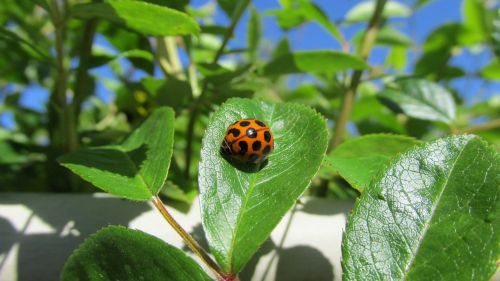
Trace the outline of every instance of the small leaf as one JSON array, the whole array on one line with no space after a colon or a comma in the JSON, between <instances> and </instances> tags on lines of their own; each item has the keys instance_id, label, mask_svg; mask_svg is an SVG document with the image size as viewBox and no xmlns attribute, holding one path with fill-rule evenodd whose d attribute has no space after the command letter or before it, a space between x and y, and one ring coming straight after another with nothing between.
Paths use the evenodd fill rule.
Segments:
<instances>
[{"instance_id":1,"label":"small leaf","mask_svg":"<svg viewBox=\"0 0 500 281\"><path fill-rule=\"evenodd\" d=\"M496 59L492 61L481 70L481 76L486 79L493 80L500 80L500 59Z\"/></svg>"},{"instance_id":2,"label":"small leaf","mask_svg":"<svg viewBox=\"0 0 500 281\"><path fill-rule=\"evenodd\" d=\"M490 33L491 33L491 29L489 21L490 17L489 17L487 9L485 6L485 1L479 0L463 0L462 3L462 13L464 20L463 24L469 38L471 44L475 44L480 43L487 41ZM472 36L474 40L470 39Z\"/></svg>"},{"instance_id":3,"label":"small leaf","mask_svg":"<svg viewBox=\"0 0 500 281\"><path fill-rule=\"evenodd\" d=\"M308 186L323 159L327 144L327 130L325 120L310 108L297 104L284 103L276 104L252 100L235 98L225 102L213 116L210 121L203 140L199 170L199 183L203 226L212 252L223 269L228 273L237 274L266 239L277 224ZM267 164L259 171L251 173L237 169L221 156L220 147L227 127L233 122L243 118L258 118L270 127L275 139L275 149L270 155Z\"/></svg>"},{"instance_id":4,"label":"small leaf","mask_svg":"<svg viewBox=\"0 0 500 281\"><path fill-rule=\"evenodd\" d=\"M103 3L92 3L80 4L73 6L71 12L74 17L82 19L90 19L95 17L111 21L115 23L120 24L144 35L160 36L196 34L199 32L199 27L195 20L189 16L176 10L161 6L138 1L122 0L108 0Z\"/></svg>"},{"instance_id":5,"label":"small leaf","mask_svg":"<svg viewBox=\"0 0 500 281\"><path fill-rule=\"evenodd\" d=\"M448 137L415 148L398 157L370 186L361 196L357 202L349 219L342 245L342 260L344 280L488 280L497 268L496 262L500 253L500 177L500 159L497 153L478 137L466 135Z\"/></svg>"},{"instance_id":6,"label":"small leaf","mask_svg":"<svg viewBox=\"0 0 500 281\"><path fill-rule=\"evenodd\" d=\"M396 89L389 88L379 93L380 97L386 98L397 104L402 110L407 115L418 119L434 121L440 121L449 124L453 122L455 118L456 106L451 93L441 86L433 82L421 79L404 79L396 81Z\"/></svg>"},{"instance_id":7,"label":"small leaf","mask_svg":"<svg viewBox=\"0 0 500 281\"><path fill-rule=\"evenodd\" d=\"M343 143L330 153L326 160L329 163L337 170L342 177L348 181L350 185L361 192L369 185L371 180L378 174L386 168L392 158L399 154L408 150L420 142L415 139L401 135L391 135L375 134L373 135L367 135L349 140Z\"/></svg>"},{"instance_id":8,"label":"small leaf","mask_svg":"<svg viewBox=\"0 0 500 281\"><path fill-rule=\"evenodd\" d=\"M309 72L318 73L334 73L351 69L365 69L369 67L364 61L354 56L341 52L325 50L321 50L317 51L307 51L284 54L276 58L274 58L262 68L262 75L279 75L293 73Z\"/></svg>"},{"instance_id":9,"label":"small leaf","mask_svg":"<svg viewBox=\"0 0 500 281\"><path fill-rule=\"evenodd\" d=\"M118 196L133 200L148 200L159 192L166 179L173 150L174 124L174 113L172 109L166 107L155 110L147 120L140 126L119 146L112 146L87 148L65 155L58 159L61 164L102 190Z\"/></svg>"},{"instance_id":10,"label":"small leaf","mask_svg":"<svg viewBox=\"0 0 500 281\"><path fill-rule=\"evenodd\" d=\"M374 12L375 8L375 1L365 1L358 4L351 9L347 14L345 18L345 23L365 22L369 20ZM398 2L394 1L388 1L384 7L383 16L387 18L396 17L408 17L411 13L411 9L407 6Z\"/></svg>"},{"instance_id":11,"label":"small leaf","mask_svg":"<svg viewBox=\"0 0 500 281\"><path fill-rule=\"evenodd\" d=\"M110 226L100 230L89 237L75 250L66 263L62 272L61 281L83 280L87 281L96 280L102 281L109 280L169 280L173 281L182 280L212 280L193 259L189 257L182 251L170 245L155 237L138 230L131 230L124 227Z\"/></svg>"},{"instance_id":12,"label":"small leaf","mask_svg":"<svg viewBox=\"0 0 500 281\"><path fill-rule=\"evenodd\" d=\"M377 37L375 43L378 45L396 46L407 47L411 47L412 43L411 39L405 34L389 26L385 26L377 33ZM358 45L362 43L363 32L358 32L352 39L353 42Z\"/></svg>"},{"instance_id":13,"label":"small leaf","mask_svg":"<svg viewBox=\"0 0 500 281\"><path fill-rule=\"evenodd\" d=\"M230 18L232 17L235 11L238 4L238 1L236 0L217 0L217 2L226 15Z\"/></svg>"}]
</instances>

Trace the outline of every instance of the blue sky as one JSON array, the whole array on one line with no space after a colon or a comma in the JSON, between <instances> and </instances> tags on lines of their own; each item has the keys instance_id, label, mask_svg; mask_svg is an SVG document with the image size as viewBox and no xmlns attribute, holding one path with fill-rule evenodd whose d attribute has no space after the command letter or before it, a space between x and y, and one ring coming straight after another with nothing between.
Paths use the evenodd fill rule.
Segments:
<instances>
[{"instance_id":1,"label":"blue sky","mask_svg":"<svg viewBox=\"0 0 500 281\"><path fill-rule=\"evenodd\" d=\"M429 33L437 27L445 23L461 21L461 1L455 0L434 0L416 12L411 19L394 19L393 23L403 32L410 35L419 45L424 42ZM317 24L309 23L286 33L290 41L293 50L340 49L339 44L327 31ZM465 77L454 81L452 85L466 101L469 104L500 94L500 83L485 83L481 80ZM265 15L266 10L275 9L280 7L278 0L253 0L252 4L262 15L263 36L269 41L275 43L286 34L276 24L275 17ZM452 59L452 64L461 67L467 72L471 73L479 70L490 61L491 55L485 52L478 54L466 51ZM44 111L46 101L49 95L46 89L34 84L24 89L20 102L22 106L38 111ZM329 18L335 21L340 19L355 5L361 1L345 0L316 0L315 2L326 12ZM229 48L240 48L246 46L246 24L248 20L248 12L243 17L236 29L234 38L229 43ZM380 48L374 48L370 58L370 63L379 64L384 61L387 50ZM97 95L105 101L113 100L113 93L102 84L98 83L96 90ZM116 78L107 66L91 71L94 75L112 80ZM348 40L358 31L362 29L363 25L358 24L340 28ZM12 115L8 114L0 114L0 126L13 127ZM229 20L222 11L216 10L215 24L227 25ZM107 49L114 49L101 37L97 37L96 44ZM211 1L195 0L191 2L194 7L200 7ZM134 78L139 79L143 77L145 73L137 72ZM398 1L409 5L414 1ZM129 64L122 60L123 67L127 68ZM415 54L410 54L410 61L416 58ZM156 75L161 75L159 70Z\"/></svg>"}]
</instances>

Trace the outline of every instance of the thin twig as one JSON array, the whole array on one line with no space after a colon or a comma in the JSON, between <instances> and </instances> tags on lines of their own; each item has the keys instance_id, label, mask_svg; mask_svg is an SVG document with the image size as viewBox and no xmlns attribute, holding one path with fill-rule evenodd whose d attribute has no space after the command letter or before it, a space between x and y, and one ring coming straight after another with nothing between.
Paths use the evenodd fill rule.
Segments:
<instances>
[{"instance_id":1,"label":"thin twig","mask_svg":"<svg viewBox=\"0 0 500 281\"><path fill-rule=\"evenodd\" d=\"M494 119L496 120L492 120L485 123L476 125L461 129L458 129L457 132L458 134L473 133L500 128L500 119Z\"/></svg>"},{"instance_id":2,"label":"thin twig","mask_svg":"<svg viewBox=\"0 0 500 281\"><path fill-rule=\"evenodd\" d=\"M350 117L356 92L360 82L363 70L357 70L353 72L350 84L344 96L341 107L340 113L335 123L334 130L334 135L329 147L329 151L330 151L341 143L345 131L346 125ZM364 35L360 51L358 55L360 58L366 61L368 58L375 41L382 19L382 14L387 0L378 0L376 4L375 10L370 20Z\"/></svg>"},{"instance_id":3,"label":"thin twig","mask_svg":"<svg viewBox=\"0 0 500 281\"><path fill-rule=\"evenodd\" d=\"M155 195L152 199L152 202L165 219L172 227L182 238L185 243L213 272L220 280L224 280L225 276L224 272L222 270L218 265L206 252L194 239L191 235L184 230L180 225L171 215L165 207L159 196Z\"/></svg>"}]
</instances>

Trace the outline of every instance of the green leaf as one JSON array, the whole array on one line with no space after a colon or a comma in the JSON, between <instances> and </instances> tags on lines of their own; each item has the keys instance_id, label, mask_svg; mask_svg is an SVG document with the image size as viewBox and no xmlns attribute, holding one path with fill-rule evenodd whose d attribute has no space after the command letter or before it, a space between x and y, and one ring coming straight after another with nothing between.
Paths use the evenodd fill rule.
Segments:
<instances>
[{"instance_id":1,"label":"green leaf","mask_svg":"<svg viewBox=\"0 0 500 281\"><path fill-rule=\"evenodd\" d=\"M478 137L469 135L444 138L412 149L396 159L365 191L357 202L349 219L342 245L344 280L488 280L497 268L496 263L500 253L500 177L500 159L497 153Z\"/></svg>"},{"instance_id":2,"label":"green leaf","mask_svg":"<svg viewBox=\"0 0 500 281\"><path fill-rule=\"evenodd\" d=\"M481 70L481 76L486 79L493 80L500 80L500 59L496 59L492 61L487 65Z\"/></svg>"},{"instance_id":3,"label":"green leaf","mask_svg":"<svg viewBox=\"0 0 500 281\"><path fill-rule=\"evenodd\" d=\"M405 34L389 26L385 26L378 32L375 43L378 45L395 46L408 47L412 47L412 40ZM361 43L364 32L363 31L356 33L352 40L358 47Z\"/></svg>"},{"instance_id":4,"label":"green leaf","mask_svg":"<svg viewBox=\"0 0 500 281\"><path fill-rule=\"evenodd\" d=\"M306 19L310 21L315 21L326 29L329 33L333 35L336 39L341 40L341 35L336 25L331 21L323 10L317 5L311 1L305 0L301 0L303 1L299 1L299 5L298 9L302 12Z\"/></svg>"},{"instance_id":5,"label":"green leaf","mask_svg":"<svg viewBox=\"0 0 500 281\"><path fill-rule=\"evenodd\" d=\"M433 82L421 79L415 79L411 78L407 79L398 80L394 83L397 88L393 89L389 88L379 93L380 97L386 98L397 104L406 115L419 119L434 121L439 121L450 124L454 121L455 117L456 106L451 93L441 86Z\"/></svg>"},{"instance_id":6,"label":"green leaf","mask_svg":"<svg viewBox=\"0 0 500 281\"><path fill-rule=\"evenodd\" d=\"M343 40L342 36L337 27L328 17L326 13L317 5L308 0L295 0L284 5L284 9L277 9L268 11L268 14L276 16L279 26L286 30L294 28L307 22L316 22L327 30L333 36L340 41Z\"/></svg>"},{"instance_id":7,"label":"green leaf","mask_svg":"<svg viewBox=\"0 0 500 281\"><path fill-rule=\"evenodd\" d=\"M217 2L226 15L230 18L232 17L236 9L239 0L217 0Z\"/></svg>"},{"instance_id":8,"label":"green leaf","mask_svg":"<svg viewBox=\"0 0 500 281\"><path fill-rule=\"evenodd\" d=\"M325 50L321 50L317 51L307 51L284 54L272 59L261 70L263 75L282 75L282 74L310 72L317 73L334 73L351 69L365 69L369 67L364 61L354 56L341 52Z\"/></svg>"},{"instance_id":9,"label":"green leaf","mask_svg":"<svg viewBox=\"0 0 500 281\"><path fill-rule=\"evenodd\" d=\"M345 23L350 23L365 22L369 20L374 12L375 8L375 1L365 1L358 4L348 11L345 18ZM394 1L388 1L384 7L383 16L387 18L396 17L407 17L411 15L411 9L407 6L398 2Z\"/></svg>"},{"instance_id":10,"label":"green leaf","mask_svg":"<svg viewBox=\"0 0 500 281\"><path fill-rule=\"evenodd\" d=\"M289 103L276 104L246 99L230 99L219 108L210 121L203 140L199 170L199 183L201 198L202 221L212 253L225 271L234 274L238 273L267 238L273 229L308 186L323 159L327 144L327 130L325 120L313 110L302 105ZM270 127L275 139L275 148L269 157L267 165L257 172L246 172L234 167L220 155L220 146L227 127L236 120L254 117L263 121Z\"/></svg>"},{"instance_id":11,"label":"green leaf","mask_svg":"<svg viewBox=\"0 0 500 281\"><path fill-rule=\"evenodd\" d=\"M386 58L385 64L392 66L394 69L399 70L403 69L406 66L407 62L407 48L403 47L394 47L390 49L390 52Z\"/></svg>"},{"instance_id":12,"label":"green leaf","mask_svg":"<svg viewBox=\"0 0 500 281\"><path fill-rule=\"evenodd\" d=\"M170 108L166 107L155 110L147 120L140 126L119 146L108 146L82 149L59 158L59 162L73 172L102 190L118 196L133 200L148 200L159 192L166 179L173 150L174 124L174 111Z\"/></svg>"},{"instance_id":13,"label":"green leaf","mask_svg":"<svg viewBox=\"0 0 500 281\"><path fill-rule=\"evenodd\" d=\"M65 281L85 280L86 281L97 280L101 281L108 280L169 280L173 281L184 280L212 280L194 260L189 257L182 251L153 236L137 230L132 230L118 226L110 226L100 230L89 237L75 250L66 263L60 280Z\"/></svg>"},{"instance_id":14,"label":"green leaf","mask_svg":"<svg viewBox=\"0 0 500 281\"><path fill-rule=\"evenodd\" d=\"M248 25L247 30L247 40L249 56L250 61L255 61L257 58L258 45L260 40L261 34L261 19L256 9L252 8L250 11L250 16Z\"/></svg>"},{"instance_id":15,"label":"green leaf","mask_svg":"<svg viewBox=\"0 0 500 281\"><path fill-rule=\"evenodd\" d=\"M462 3L462 12L464 20L463 24L466 30L471 44L479 43L487 41L491 30L490 25L488 20L491 19L488 14L483 0L464 0ZM471 39L472 36L475 39Z\"/></svg>"},{"instance_id":16,"label":"green leaf","mask_svg":"<svg viewBox=\"0 0 500 281\"><path fill-rule=\"evenodd\" d=\"M373 178L386 168L392 158L399 154L408 150L421 142L413 138L400 135L395 135L376 134L372 135L367 135L349 140L340 145L328 155L326 161L333 166L346 181L353 187L362 192L370 183Z\"/></svg>"},{"instance_id":17,"label":"green leaf","mask_svg":"<svg viewBox=\"0 0 500 281\"><path fill-rule=\"evenodd\" d=\"M71 12L74 17L82 19L101 18L124 26L145 35L160 36L197 34L199 31L199 27L195 20L189 16L176 10L161 6L138 1L124 0L108 0L103 3L94 3L80 4L73 6Z\"/></svg>"}]
</instances>

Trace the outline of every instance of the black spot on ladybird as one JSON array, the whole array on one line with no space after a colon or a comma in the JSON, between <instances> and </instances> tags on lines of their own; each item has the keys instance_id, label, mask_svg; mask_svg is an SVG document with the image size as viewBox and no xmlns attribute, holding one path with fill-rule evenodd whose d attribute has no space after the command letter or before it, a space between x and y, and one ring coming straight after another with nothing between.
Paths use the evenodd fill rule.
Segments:
<instances>
[{"instance_id":1,"label":"black spot on ladybird","mask_svg":"<svg viewBox=\"0 0 500 281\"><path fill-rule=\"evenodd\" d=\"M241 121L239 124L240 126L245 127L249 125L251 123L248 121Z\"/></svg>"},{"instance_id":2,"label":"black spot on ladybird","mask_svg":"<svg viewBox=\"0 0 500 281\"><path fill-rule=\"evenodd\" d=\"M253 128L248 128L246 132L246 135L250 138L256 138L257 136L257 131Z\"/></svg>"},{"instance_id":3,"label":"black spot on ladybird","mask_svg":"<svg viewBox=\"0 0 500 281\"><path fill-rule=\"evenodd\" d=\"M240 141L238 144L241 150L239 152L240 155L245 155L247 153L248 149L248 143L245 141Z\"/></svg>"},{"instance_id":4,"label":"black spot on ladybird","mask_svg":"<svg viewBox=\"0 0 500 281\"><path fill-rule=\"evenodd\" d=\"M263 149L262 153L265 155L269 154L271 149L271 147L272 146L268 145Z\"/></svg>"},{"instance_id":5,"label":"black spot on ladybird","mask_svg":"<svg viewBox=\"0 0 500 281\"><path fill-rule=\"evenodd\" d=\"M269 131L265 131L264 134L264 138L268 143L271 139L271 135Z\"/></svg>"},{"instance_id":6,"label":"black spot on ladybird","mask_svg":"<svg viewBox=\"0 0 500 281\"><path fill-rule=\"evenodd\" d=\"M259 155L254 153L250 155L248 159L248 162L251 163L255 163L259 157Z\"/></svg>"},{"instance_id":7,"label":"black spot on ladybird","mask_svg":"<svg viewBox=\"0 0 500 281\"><path fill-rule=\"evenodd\" d=\"M240 134L240 130L236 129L237 128L232 128L229 132L229 134L233 134L234 137L238 137Z\"/></svg>"},{"instance_id":8,"label":"black spot on ladybird","mask_svg":"<svg viewBox=\"0 0 500 281\"><path fill-rule=\"evenodd\" d=\"M259 120L255 120L255 123L262 127L266 127L266 126L263 122Z\"/></svg>"},{"instance_id":9,"label":"black spot on ladybird","mask_svg":"<svg viewBox=\"0 0 500 281\"><path fill-rule=\"evenodd\" d=\"M255 141L254 143L253 141L252 148L254 151L258 151L261 147L262 143L259 141Z\"/></svg>"}]
</instances>

